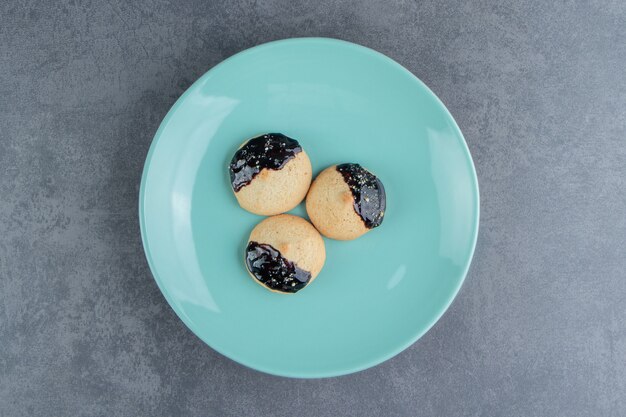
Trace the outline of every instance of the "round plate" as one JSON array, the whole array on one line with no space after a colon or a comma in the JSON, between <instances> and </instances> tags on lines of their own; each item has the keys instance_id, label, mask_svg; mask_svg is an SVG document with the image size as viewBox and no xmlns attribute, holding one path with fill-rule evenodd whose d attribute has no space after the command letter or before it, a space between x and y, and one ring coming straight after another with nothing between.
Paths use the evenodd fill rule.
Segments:
<instances>
[{"instance_id":1,"label":"round plate","mask_svg":"<svg viewBox=\"0 0 626 417\"><path fill-rule=\"evenodd\" d=\"M260 371L291 377L324 377L354 372L380 363L411 345L438 320L458 292L468 269L476 241L479 213L479 197L475 170L462 134L446 108L422 82L393 60L365 47L333 39L307 38L278 41L251 48L224 61L196 81L173 106L158 129L147 157L141 184L139 210L143 244L152 273L169 304L188 327L212 348L232 359ZM327 254L326 266L311 285L294 295L275 294L252 281L243 264L244 248L251 229L263 218L240 209L230 187L227 166L234 152L245 139L266 132L280 132L299 140L312 161L314 174L334 163L357 162L373 171L384 183L387 194L387 210L383 224L357 240L345 242L325 239ZM306 217L302 204L292 212Z\"/></svg>"}]
</instances>

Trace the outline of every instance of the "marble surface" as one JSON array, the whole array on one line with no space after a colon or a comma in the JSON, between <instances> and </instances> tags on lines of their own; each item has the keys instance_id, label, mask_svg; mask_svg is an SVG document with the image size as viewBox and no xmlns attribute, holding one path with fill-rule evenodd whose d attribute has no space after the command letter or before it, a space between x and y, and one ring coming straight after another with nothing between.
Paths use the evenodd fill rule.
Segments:
<instances>
[{"instance_id":1,"label":"marble surface","mask_svg":"<svg viewBox=\"0 0 626 417\"><path fill-rule=\"evenodd\" d=\"M77 1L38 2L8 0L0 4L0 416L410 416L625 416L626 404L626 3L622 1L564 2L504 1L254 1ZM450 109L464 133L475 161L481 189L481 228L474 260L465 284L450 309L426 336L400 355L375 368L345 377L319 380L292 380L261 374L222 357L197 339L171 311L152 279L142 251L137 218L137 196L141 170L152 137L169 107L196 78L226 57L261 42L297 36L337 37L373 48L400 62L428 84Z\"/></svg>"}]
</instances>

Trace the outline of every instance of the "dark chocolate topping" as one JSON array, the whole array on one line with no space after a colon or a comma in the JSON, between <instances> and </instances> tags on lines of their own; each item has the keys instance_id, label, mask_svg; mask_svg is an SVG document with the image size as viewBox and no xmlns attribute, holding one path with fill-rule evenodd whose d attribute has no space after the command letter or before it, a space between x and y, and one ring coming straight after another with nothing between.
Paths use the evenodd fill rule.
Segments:
<instances>
[{"instance_id":1,"label":"dark chocolate topping","mask_svg":"<svg viewBox=\"0 0 626 417\"><path fill-rule=\"evenodd\" d=\"M288 137L279 133L269 133L251 139L238 150L233 157L230 163L229 168L231 183L235 193L251 182L262 169L266 169L279 170L298 153L303 151L297 140Z\"/></svg>"},{"instance_id":2,"label":"dark chocolate topping","mask_svg":"<svg viewBox=\"0 0 626 417\"><path fill-rule=\"evenodd\" d=\"M246 266L256 279L270 289L282 292L291 293L295 293L306 286L311 278L311 273L300 268L292 262L284 258L279 251L268 244L262 244L251 240L246 247Z\"/></svg>"},{"instance_id":3,"label":"dark chocolate topping","mask_svg":"<svg viewBox=\"0 0 626 417\"><path fill-rule=\"evenodd\" d=\"M337 165L337 170L341 173L345 181L348 185L352 193L354 201L354 208L356 212L362 219L369 229L380 226L383 220L386 207L386 196L384 187L381 181L374 175L359 165L360 164L349 163Z\"/></svg>"}]
</instances>

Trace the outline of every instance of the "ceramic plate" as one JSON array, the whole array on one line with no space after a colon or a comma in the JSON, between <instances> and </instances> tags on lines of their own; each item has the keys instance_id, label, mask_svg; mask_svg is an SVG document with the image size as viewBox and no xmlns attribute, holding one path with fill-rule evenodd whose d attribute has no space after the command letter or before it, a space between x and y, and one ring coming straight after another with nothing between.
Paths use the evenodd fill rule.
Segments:
<instances>
[{"instance_id":1,"label":"ceramic plate","mask_svg":"<svg viewBox=\"0 0 626 417\"><path fill-rule=\"evenodd\" d=\"M267 373L295 377L325 377L354 372L380 363L411 345L439 319L455 296L464 279L472 257L478 229L479 199L475 170L460 129L439 99L418 79L392 59L364 47L333 39L305 38L268 43L239 53L213 68L190 87L167 114L155 136L143 172L139 205L142 239L152 273L169 304L188 327L213 349L240 363ZM299 140L312 160L314 175L331 164L356 161L376 173L386 186L387 209L383 225L357 240L346 242L325 239L327 255L325 267L313 283L295 295L275 294L254 282L246 272L242 258L249 232L262 218L240 209L230 188L227 164L243 140L264 132L280 132ZM306 217L302 204L292 212Z\"/></svg>"}]
</instances>

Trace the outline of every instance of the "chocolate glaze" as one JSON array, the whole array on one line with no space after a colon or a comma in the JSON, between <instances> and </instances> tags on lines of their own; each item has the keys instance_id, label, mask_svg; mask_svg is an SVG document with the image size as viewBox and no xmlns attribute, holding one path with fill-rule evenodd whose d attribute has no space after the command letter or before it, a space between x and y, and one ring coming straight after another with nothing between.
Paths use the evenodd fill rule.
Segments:
<instances>
[{"instance_id":1,"label":"chocolate glaze","mask_svg":"<svg viewBox=\"0 0 626 417\"><path fill-rule=\"evenodd\" d=\"M356 212L362 219L367 227L371 229L380 226L383 220L386 207L386 196L384 187L381 181L374 175L359 165L354 163L345 163L336 166L337 171L341 173L345 181L348 185L352 193L354 201L354 208Z\"/></svg>"},{"instance_id":2,"label":"chocolate glaze","mask_svg":"<svg viewBox=\"0 0 626 417\"><path fill-rule=\"evenodd\" d=\"M289 293L295 293L306 286L311 278L311 273L300 268L292 262L284 258L278 250L268 244L263 244L251 241L247 244L245 261L248 269L256 279L267 287L273 290Z\"/></svg>"},{"instance_id":3,"label":"chocolate glaze","mask_svg":"<svg viewBox=\"0 0 626 417\"><path fill-rule=\"evenodd\" d=\"M235 193L251 182L261 170L265 168L275 170L279 170L290 160L303 150L297 141L279 133L269 133L251 139L238 150L233 157L230 163L229 168L231 183Z\"/></svg>"}]
</instances>

